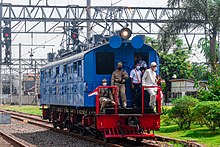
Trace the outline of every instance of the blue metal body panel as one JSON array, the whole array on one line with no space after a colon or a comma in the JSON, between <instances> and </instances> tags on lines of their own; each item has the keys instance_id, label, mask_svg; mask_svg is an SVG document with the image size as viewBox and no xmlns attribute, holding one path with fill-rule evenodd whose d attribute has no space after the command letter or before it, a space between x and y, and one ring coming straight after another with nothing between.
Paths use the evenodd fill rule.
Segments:
<instances>
[{"instance_id":1,"label":"blue metal body panel","mask_svg":"<svg viewBox=\"0 0 220 147\"><path fill-rule=\"evenodd\" d=\"M96 87L100 85L103 78L106 78L110 86L111 74L96 74L96 52L114 52L114 64L115 70L118 62L123 62L123 67L129 75L134 66L134 54L139 53L149 56L149 60L146 61L149 66L151 62L155 62L159 63L159 57L156 51L151 47L145 44L141 48L137 49L133 48L130 42L125 42L118 48L113 48L108 44L102 45L90 50L55 62L47 65L41 69L41 84L40 88L41 98L41 104L52 105L74 106L77 107L95 107L95 96L88 97L88 94L93 91ZM126 82L126 94L128 106L132 106L132 100L130 84L130 78ZM64 68L64 64L67 69L65 72ZM59 73L57 73L57 68L59 68ZM51 69L51 74L48 73ZM160 72L157 70L157 74Z\"/></svg>"}]
</instances>

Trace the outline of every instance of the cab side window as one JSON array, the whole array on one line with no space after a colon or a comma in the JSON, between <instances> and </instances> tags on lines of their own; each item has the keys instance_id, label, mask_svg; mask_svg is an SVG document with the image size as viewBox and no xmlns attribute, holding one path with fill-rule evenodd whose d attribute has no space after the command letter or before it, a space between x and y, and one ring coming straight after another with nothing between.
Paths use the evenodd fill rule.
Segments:
<instances>
[{"instance_id":1,"label":"cab side window","mask_svg":"<svg viewBox=\"0 0 220 147\"><path fill-rule=\"evenodd\" d=\"M73 73L77 73L77 62L76 62L74 63L73 64Z\"/></svg>"},{"instance_id":2,"label":"cab side window","mask_svg":"<svg viewBox=\"0 0 220 147\"><path fill-rule=\"evenodd\" d=\"M52 75L52 69L49 69L49 77L53 76Z\"/></svg>"},{"instance_id":3,"label":"cab side window","mask_svg":"<svg viewBox=\"0 0 220 147\"><path fill-rule=\"evenodd\" d=\"M114 63L115 59L114 52L97 52L96 55L96 74L112 74L112 73L114 70Z\"/></svg>"},{"instance_id":4,"label":"cab side window","mask_svg":"<svg viewBox=\"0 0 220 147\"><path fill-rule=\"evenodd\" d=\"M64 74L67 73L67 64L63 65L63 72Z\"/></svg>"},{"instance_id":5,"label":"cab side window","mask_svg":"<svg viewBox=\"0 0 220 147\"><path fill-rule=\"evenodd\" d=\"M80 61L78 61L78 77L82 77L82 62Z\"/></svg>"},{"instance_id":6,"label":"cab side window","mask_svg":"<svg viewBox=\"0 0 220 147\"><path fill-rule=\"evenodd\" d=\"M56 67L56 76L60 75L59 74L59 67Z\"/></svg>"}]
</instances>

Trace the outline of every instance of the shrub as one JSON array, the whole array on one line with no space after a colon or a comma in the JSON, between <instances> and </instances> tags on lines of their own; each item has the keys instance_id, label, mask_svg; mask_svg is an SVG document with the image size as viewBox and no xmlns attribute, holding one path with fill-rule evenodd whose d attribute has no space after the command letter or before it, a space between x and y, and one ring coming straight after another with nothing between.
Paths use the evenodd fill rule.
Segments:
<instances>
[{"instance_id":1,"label":"shrub","mask_svg":"<svg viewBox=\"0 0 220 147\"><path fill-rule=\"evenodd\" d=\"M214 130L217 128L215 127L220 127L220 102L214 101L203 101L205 102L201 102L196 105L194 109L194 115L196 116L198 120L202 120L202 121L209 129Z\"/></svg>"},{"instance_id":2,"label":"shrub","mask_svg":"<svg viewBox=\"0 0 220 147\"><path fill-rule=\"evenodd\" d=\"M180 128L181 129L190 129L190 126L193 120L194 120L194 116L192 112L193 111L193 107L198 103L198 100L192 97L188 96L184 96L184 97L176 99L173 102L173 106L174 106L169 112L169 117L173 119L173 120Z\"/></svg>"},{"instance_id":3,"label":"shrub","mask_svg":"<svg viewBox=\"0 0 220 147\"><path fill-rule=\"evenodd\" d=\"M161 123L165 123L163 124L167 126L172 125L176 123L168 116L170 115L161 115Z\"/></svg>"},{"instance_id":4,"label":"shrub","mask_svg":"<svg viewBox=\"0 0 220 147\"><path fill-rule=\"evenodd\" d=\"M172 107L173 106L162 106L162 115L167 115Z\"/></svg>"},{"instance_id":5,"label":"shrub","mask_svg":"<svg viewBox=\"0 0 220 147\"><path fill-rule=\"evenodd\" d=\"M220 101L220 77L219 75L215 75L216 74L208 76L210 77L208 82L209 86L208 84L208 90L201 89L199 90L199 94L198 98L202 100L203 101Z\"/></svg>"}]
</instances>

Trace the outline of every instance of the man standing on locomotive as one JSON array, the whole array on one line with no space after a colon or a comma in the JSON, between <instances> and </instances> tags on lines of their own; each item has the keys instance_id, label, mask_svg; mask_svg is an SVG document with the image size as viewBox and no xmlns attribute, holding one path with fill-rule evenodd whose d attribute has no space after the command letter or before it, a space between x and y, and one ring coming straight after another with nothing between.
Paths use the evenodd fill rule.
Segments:
<instances>
[{"instance_id":1,"label":"man standing on locomotive","mask_svg":"<svg viewBox=\"0 0 220 147\"><path fill-rule=\"evenodd\" d=\"M126 108L127 104L125 90L125 83L127 78L128 80L128 75L126 71L123 69L122 68L122 62L119 62L118 65L117 69L112 73L111 81L111 85L114 86L118 87L117 88L117 90L118 96L119 94L122 100L123 107ZM119 98L117 95L118 99L117 101L119 106L120 103Z\"/></svg>"},{"instance_id":2,"label":"man standing on locomotive","mask_svg":"<svg viewBox=\"0 0 220 147\"><path fill-rule=\"evenodd\" d=\"M157 80L156 76L157 64L154 62L152 62L150 66L150 69L147 69L144 73L143 77L142 78L142 86L157 86ZM145 93L145 98L147 101L147 106L150 106L154 111L154 108L156 104L156 98L157 88L146 88L144 89ZM147 98L147 94L146 93L147 91L150 95L150 101L149 98Z\"/></svg>"},{"instance_id":3,"label":"man standing on locomotive","mask_svg":"<svg viewBox=\"0 0 220 147\"><path fill-rule=\"evenodd\" d=\"M109 104L111 105L115 105L115 104L111 90L112 89L106 88L100 88L100 93L99 91L100 97L99 99L101 106L100 110L102 111L102 110L105 106ZM103 86L107 86L107 81L108 80L104 79L103 78L102 83Z\"/></svg>"},{"instance_id":4,"label":"man standing on locomotive","mask_svg":"<svg viewBox=\"0 0 220 147\"><path fill-rule=\"evenodd\" d=\"M131 83L132 91L133 105L139 107L141 107L141 77L142 73L140 69L140 63L137 62L135 65L135 68L133 70L132 69L130 73Z\"/></svg>"}]
</instances>

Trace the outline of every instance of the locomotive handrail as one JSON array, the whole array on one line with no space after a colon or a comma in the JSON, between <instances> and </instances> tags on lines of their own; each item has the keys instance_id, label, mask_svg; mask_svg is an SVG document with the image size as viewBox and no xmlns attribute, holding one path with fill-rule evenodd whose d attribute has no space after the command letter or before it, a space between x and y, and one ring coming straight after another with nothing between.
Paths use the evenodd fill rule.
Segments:
<instances>
[{"instance_id":1,"label":"locomotive handrail","mask_svg":"<svg viewBox=\"0 0 220 147\"><path fill-rule=\"evenodd\" d=\"M95 89L97 89L98 93L96 96L96 114L100 114L100 104L99 100L100 96L100 88L106 88L113 89L113 93L111 94L114 94L115 108L115 114L119 113L118 112L118 108L117 93L117 87L115 86L99 86Z\"/></svg>"},{"instance_id":2,"label":"locomotive handrail","mask_svg":"<svg viewBox=\"0 0 220 147\"><path fill-rule=\"evenodd\" d=\"M159 86L142 86L142 114L144 114L144 105L145 107L144 103L145 105L144 100L144 89L147 88L157 88L156 100L157 106L157 113L161 113L161 103L162 97L161 96L162 88Z\"/></svg>"}]
</instances>

